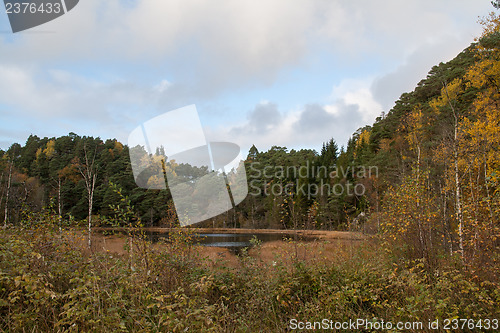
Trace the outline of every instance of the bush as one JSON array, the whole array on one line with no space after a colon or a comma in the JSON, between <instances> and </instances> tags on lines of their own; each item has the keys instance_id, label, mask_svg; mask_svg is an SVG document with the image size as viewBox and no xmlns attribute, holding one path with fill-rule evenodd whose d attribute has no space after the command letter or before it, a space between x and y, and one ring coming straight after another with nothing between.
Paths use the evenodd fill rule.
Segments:
<instances>
[{"instance_id":1,"label":"bush","mask_svg":"<svg viewBox=\"0 0 500 333\"><path fill-rule=\"evenodd\" d=\"M171 242L154 249L142 238L133 238L133 246L145 249L134 253L134 257L105 253L90 253L78 244L79 231L74 229L59 231L39 225L33 228L19 228L0 231L0 330L16 332L33 331L48 332L65 331L74 332L87 331L180 332L184 331L229 332L287 331L291 319L314 321L325 319L340 321L361 318L372 320L409 321L423 321L450 318L498 318L500 314L500 294L497 281L481 279L456 262L450 261L431 274L421 262L392 262L375 242L361 248L349 261L333 264L317 261L300 260L294 257L290 263L279 261L268 264L244 252L237 267L231 268L206 263L184 230L173 234Z\"/></svg>"}]
</instances>

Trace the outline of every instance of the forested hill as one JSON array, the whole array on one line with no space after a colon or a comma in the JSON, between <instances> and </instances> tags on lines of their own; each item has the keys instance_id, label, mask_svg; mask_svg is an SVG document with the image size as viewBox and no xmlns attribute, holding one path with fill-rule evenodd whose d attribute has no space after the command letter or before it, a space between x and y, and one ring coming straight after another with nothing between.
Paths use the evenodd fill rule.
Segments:
<instances>
[{"instance_id":1,"label":"forested hill","mask_svg":"<svg viewBox=\"0 0 500 333\"><path fill-rule=\"evenodd\" d=\"M498 19L494 15L484 22L484 35L452 60L435 66L413 91L402 95L389 112L380 116L372 126L367 126L355 132L345 148L339 148L334 140L327 138L320 153L311 150L289 151L284 147L272 147L268 152L260 152L253 146L247 158L247 168L250 196L234 210L207 222L211 226L343 229L361 227L399 235L395 239L415 243L414 250L420 253L436 248L446 251L459 251L464 255L481 247L498 246L499 185L500 163L499 136L500 38ZM14 144L5 152L0 151L1 203L1 219L14 223L22 221L23 215L49 207L66 219L84 220L88 214L87 190L83 168L89 166L95 169L96 183L92 214L98 216L97 223L114 224L112 206L119 202L118 187L123 196L129 197L135 212L146 225L164 225L176 222L169 190L157 191L140 189L134 184L127 147L117 141L81 136L71 133L59 138L41 138L31 135L24 145Z\"/></svg>"},{"instance_id":2,"label":"forested hill","mask_svg":"<svg viewBox=\"0 0 500 333\"><path fill-rule=\"evenodd\" d=\"M468 70L475 62L475 53L477 45L473 44L460 53L457 57L446 63L442 63L433 67L428 74L426 78L420 81L414 91L407 93L403 93L389 112L378 117L372 126L367 126L357 131L352 138L353 141L358 141L362 133L366 131L364 138L370 137L361 148L357 149L357 153L360 157L359 163L375 164L384 169L383 176L390 179L390 183L396 182L414 161L416 155L411 152L413 148L409 139L409 135L415 128L415 122L419 122L422 145L421 149L432 149L444 139L451 124L453 116L450 109L446 108L437 112L431 105L432 101L440 97L444 86L458 79L462 79ZM460 100L454 101L461 110L469 110L475 98L475 89L471 89L462 96Z\"/></svg>"},{"instance_id":3,"label":"forested hill","mask_svg":"<svg viewBox=\"0 0 500 333\"><path fill-rule=\"evenodd\" d=\"M462 257L490 264L498 260L499 238L500 189L499 185L500 163L500 29L498 17L493 14L483 22L484 32L477 42L466 49L450 62L433 67L426 78L420 82L413 92L403 94L391 111L373 124L358 131L353 137L350 147L354 147L354 156L358 156L357 163L363 165L377 165L380 169L379 178L373 181L377 200L369 200L372 213L372 223L376 223L388 238L401 244L416 258L431 257L438 252L459 252Z\"/></svg>"}]
</instances>

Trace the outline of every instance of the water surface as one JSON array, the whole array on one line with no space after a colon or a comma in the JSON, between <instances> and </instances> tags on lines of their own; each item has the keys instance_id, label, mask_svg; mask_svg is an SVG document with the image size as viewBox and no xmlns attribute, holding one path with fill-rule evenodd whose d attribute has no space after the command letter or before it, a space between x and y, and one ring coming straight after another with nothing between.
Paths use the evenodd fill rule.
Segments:
<instances>
[{"instance_id":1,"label":"water surface","mask_svg":"<svg viewBox=\"0 0 500 333\"><path fill-rule=\"evenodd\" d=\"M312 241L316 239L316 237L291 234L275 233L196 233L192 235L194 243L209 247L222 247L234 250L240 250L243 248L253 246L251 239L255 239L262 243L267 242L280 240L295 239L302 241ZM169 237L169 232L146 231L146 234L151 241L156 242L162 238L168 241Z\"/></svg>"}]
</instances>

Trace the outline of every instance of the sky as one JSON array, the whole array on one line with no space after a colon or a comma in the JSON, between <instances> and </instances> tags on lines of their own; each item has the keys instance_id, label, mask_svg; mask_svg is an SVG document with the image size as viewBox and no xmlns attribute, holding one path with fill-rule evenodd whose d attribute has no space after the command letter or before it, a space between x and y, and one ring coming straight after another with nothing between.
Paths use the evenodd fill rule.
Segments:
<instances>
[{"instance_id":1,"label":"sky","mask_svg":"<svg viewBox=\"0 0 500 333\"><path fill-rule=\"evenodd\" d=\"M125 143L134 128L163 113L195 103L207 141L226 141L236 143L246 152L253 143L261 152L275 145L295 149L308 148L318 150L332 137L343 146L355 130L374 121L383 112L388 112L402 93L411 91L433 66L452 59L483 31L477 20L494 9L488 0L357 0L268 0L264 1L230 0L80 0L79 4L66 14L41 26L13 34L5 11L0 10L0 148L5 149L15 142L23 144L31 133L40 137L58 137L72 132L82 135L115 138Z\"/></svg>"}]
</instances>

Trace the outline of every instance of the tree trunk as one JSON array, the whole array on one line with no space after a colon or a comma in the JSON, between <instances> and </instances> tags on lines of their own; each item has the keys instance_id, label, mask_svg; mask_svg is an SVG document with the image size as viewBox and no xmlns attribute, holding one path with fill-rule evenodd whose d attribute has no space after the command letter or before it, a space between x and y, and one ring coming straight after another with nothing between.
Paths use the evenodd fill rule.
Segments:
<instances>
[{"instance_id":1,"label":"tree trunk","mask_svg":"<svg viewBox=\"0 0 500 333\"><path fill-rule=\"evenodd\" d=\"M84 179L87 191L88 199L88 244L89 250L91 247L91 238L92 216L93 198L96 180L97 178L97 171L94 164L97 150L97 146L95 150L91 161L89 161L89 157L86 149L86 145L84 145L85 165L82 167L79 163L77 166L81 174Z\"/></svg>"},{"instance_id":2,"label":"tree trunk","mask_svg":"<svg viewBox=\"0 0 500 333\"><path fill-rule=\"evenodd\" d=\"M447 204L448 198L446 189L444 190L443 201L443 233L445 234L444 241L444 251L449 250L449 254L452 255L453 251L453 247L452 238L450 230L449 221L447 213ZM449 247L446 246L448 245Z\"/></svg>"},{"instance_id":3,"label":"tree trunk","mask_svg":"<svg viewBox=\"0 0 500 333\"><path fill-rule=\"evenodd\" d=\"M456 213L458 222L459 244L459 249L462 259L464 259L464 238L463 234L464 224L462 210L461 194L460 185L460 180L458 160L458 149L459 151L458 142L458 116L448 93L448 89L446 83L444 83L444 87L448 98L448 103L453 113L454 119L454 135L453 150L454 158L455 188L455 195Z\"/></svg>"},{"instance_id":4,"label":"tree trunk","mask_svg":"<svg viewBox=\"0 0 500 333\"><path fill-rule=\"evenodd\" d=\"M460 180L458 160L458 146L457 142L458 128L457 119L455 119L454 138L455 142L454 147L454 171L455 171L456 203L457 214L459 233L459 250L462 257L464 257L463 232L463 220L462 207L460 185Z\"/></svg>"},{"instance_id":5,"label":"tree trunk","mask_svg":"<svg viewBox=\"0 0 500 333\"><path fill-rule=\"evenodd\" d=\"M12 173L13 163L13 159L10 164L8 180L8 183L6 193L5 207L4 218L4 227L6 227L8 222L9 217L8 214L9 213L8 208L10 191L11 185Z\"/></svg>"},{"instance_id":6,"label":"tree trunk","mask_svg":"<svg viewBox=\"0 0 500 333\"><path fill-rule=\"evenodd\" d=\"M474 245L472 257L474 257L476 252L477 252L478 246L478 221L477 211L476 209L479 208L479 201L478 203L477 197L474 193L474 183L472 177L472 164L471 166L470 164L468 173L469 175L470 193L473 204L473 207L477 207L473 211L474 217L473 224L474 222L473 228L474 226ZM478 175L479 177L479 172Z\"/></svg>"},{"instance_id":7,"label":"tree trunk","mask_svg":"<svg viewBox=\"0 0 500 333\"><path fill-rule=\"evenodd\" d=\"M58 177L58 210L59 228L60 233L62 230L62 212L61 193L61 177Z\"/></svg>"},{"instance_id":8,"label":"tree trunk","mask_svg":"<svg viewBox=\"0 0 500 333\"><path fill-rule=\"evenodd\" d=\"M0 177L0 206L1 207L3 201L4 195L4 189L1 185L2 184L5 172L5 170Z\"/></svg>"},{"instance_id":9,"label":"tree trunk","mask_svg":"<svg viewBox=\"0 0 500 333\"><path fill-rule=\"evenodd\" d=\"M89 190L88 193L88 247L90 250L91 246L91 235L92 217L92 207L93 203L92 196L93 194L91 190Z\"/></svg>"},{"instance_id":10,"label":"tree trunk","mask_svg":"<svg viewBox=\"0 0 500 333\"><path fill-rule=\"evenodd\" d=\"M489 222L490 227L493 225L494 219L493 213L491 205L491 200L489 187L487 177L487 169L488 165L487 164L486 153L484 153L484 178L485 186L487 197L487 203L490 219L490 224Z\"/></svg>"},{"instance_id":11,"label":"tree trunk","mask_svg":"<svg viewBox=\"0 0 500 333\"><path fill-rule=\"evenodd\" d=\"M91 247L91 235L92 217L93 199L95 184L97 175L94 173L92 176L91 183L88 189L89 205L88 203L89 208L88 213L88 244L89 250Z\"/></svg>"},{"instance_id":12,"label":"tree trunk","mask_svg":"<svg viewBox=\"0 0 500 333\"><path fill-rule=\"evenodd\" d=\"M422 259L423 259L426 253L426 249L423 232L422 220L421 216L417 216L417 221L419 237L420 246L422 251ZM419 189L420 185L419 180L420 182L420 153L421 155L420 145L417 144L417 153L418 151L417 160L417 172L416 176L417 190L417 196L420 197ZM419 202L418 200L416 204L417 206L417 212L420 212L420 207Z\"/></svg>"}]
</instances>

